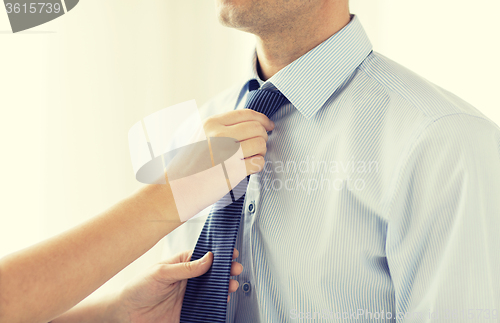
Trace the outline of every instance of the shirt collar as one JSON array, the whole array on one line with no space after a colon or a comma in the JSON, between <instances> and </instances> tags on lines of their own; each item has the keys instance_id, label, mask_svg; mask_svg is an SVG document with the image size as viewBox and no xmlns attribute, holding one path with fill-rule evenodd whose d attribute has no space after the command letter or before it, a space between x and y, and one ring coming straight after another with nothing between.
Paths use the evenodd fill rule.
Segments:
<instances>
[{"instance_id":1,"label":"shirt collar","mask_svg":"<svg viewBox=\"0 0 500 323\"><path fill-rule=\"evenodd\" d=\"M259 78L256 68L257 57L254 51L251 68L247 76L247 82L244 89L248 89L248 81L255 78L264 89L278 89L306 119L310 119L324 104L333 93L341 86L372 51L372 45L356 15L351 15L351 20L345 27L317 46L282 69L265 82Z\"/></svg>"}]
</instances>

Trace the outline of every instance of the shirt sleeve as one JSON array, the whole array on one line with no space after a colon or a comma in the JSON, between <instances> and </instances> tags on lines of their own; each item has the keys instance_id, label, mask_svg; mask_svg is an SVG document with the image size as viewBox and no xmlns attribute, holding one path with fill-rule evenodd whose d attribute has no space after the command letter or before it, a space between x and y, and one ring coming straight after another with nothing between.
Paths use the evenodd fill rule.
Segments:
<instances>
[{"instance_id":1,"label":"shirt sleeve","mask_svg":"<svg viewBox=\"0 0 500 323\"><path fill-rule=\"evenodd\" d=\"M465 114L456 114L443 117L428 125L415 140L401 163L388 211L386 250L388 264L395 291L395 316L397 322L498 322L500 315L500 151L500 133L497 126L489 120Z\"/></svg>"}]
</instances>

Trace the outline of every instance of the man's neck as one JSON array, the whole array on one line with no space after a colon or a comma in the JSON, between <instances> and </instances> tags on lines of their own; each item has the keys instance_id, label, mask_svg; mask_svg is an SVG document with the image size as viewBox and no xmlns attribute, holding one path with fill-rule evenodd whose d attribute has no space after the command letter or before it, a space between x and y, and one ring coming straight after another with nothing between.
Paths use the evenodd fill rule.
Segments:
<instances>
[{"instance_id":1,"label":"man's neck","mask_svg":"<svg viewBox=\"0 0 500 323\"><path fill-rule=\"evenodd\" d=\"M350 22L350 16L348 10L343 10L343 13L335 16L320 18L314 21L309 21L299 26L289 26L275 32L262 35L257 35L257 50L258 64L257 66L260 78L265 81L274 75L280 70L324 41L340 30Z\"/></svg>"}]
</instances>

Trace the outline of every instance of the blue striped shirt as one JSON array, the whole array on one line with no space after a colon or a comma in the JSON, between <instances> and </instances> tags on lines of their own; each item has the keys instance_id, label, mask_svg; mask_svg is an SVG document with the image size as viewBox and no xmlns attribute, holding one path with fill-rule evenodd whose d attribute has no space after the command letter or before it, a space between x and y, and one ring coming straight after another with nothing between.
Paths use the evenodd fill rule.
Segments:
<instances>
[{"instance_id":1,"label":"blue striped shirt","mask_svg":"<svg viewBox=\"0 0 500 323\"><path fill-rule=\"evenodd\" d=\"M250 177L240 230L236 244L244 270L237 279L241 285L228 304L227 322L326 322L339 321L362 322L496 322L500 316L500 234L500 132L498 126L466 102L374 51L357 17L353 15L347 26L264 82L257 76L254 57L252 71L244 82L214 98L201 109L206 115L243 108L249 79L256 78L264 88L280 90L290 101L271 118L277 124L269 137L265 170Z\"/></svg>"}]
</instances>

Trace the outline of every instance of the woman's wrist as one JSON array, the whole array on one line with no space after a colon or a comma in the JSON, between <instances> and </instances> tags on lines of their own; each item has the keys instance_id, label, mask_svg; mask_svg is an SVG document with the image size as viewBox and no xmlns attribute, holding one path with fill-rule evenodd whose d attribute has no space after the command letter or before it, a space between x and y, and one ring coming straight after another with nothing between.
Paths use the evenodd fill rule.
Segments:
<instances>
[{"instance_id":1,"label":"woman's wrist","mask_svg":"<svg viewBox=\"0 0 500 323\"><path fill-rule=\"evenodd\" d=\"M112 323L124 323L131 322L126 307L123 303L121 297L121 293L117 293L105 300L105 309L104 314L102 318L104 320L101 322Z\"/></svg>"},{"instance_id":2,"label":"woman's wrist","mask_svg":"<svg viewBox=\"0 0 500 323\"><path fill-rule=\"evenodd\" d=\"M172 231L182 223L179 216L170 186L168 183L166 184L153 184L145 185L136 192L134 199L138 201L143 209L144 213L143 213L147 218L146 220L151 222L160 235L160 239Z\"/></svg>"}]
</instances>

